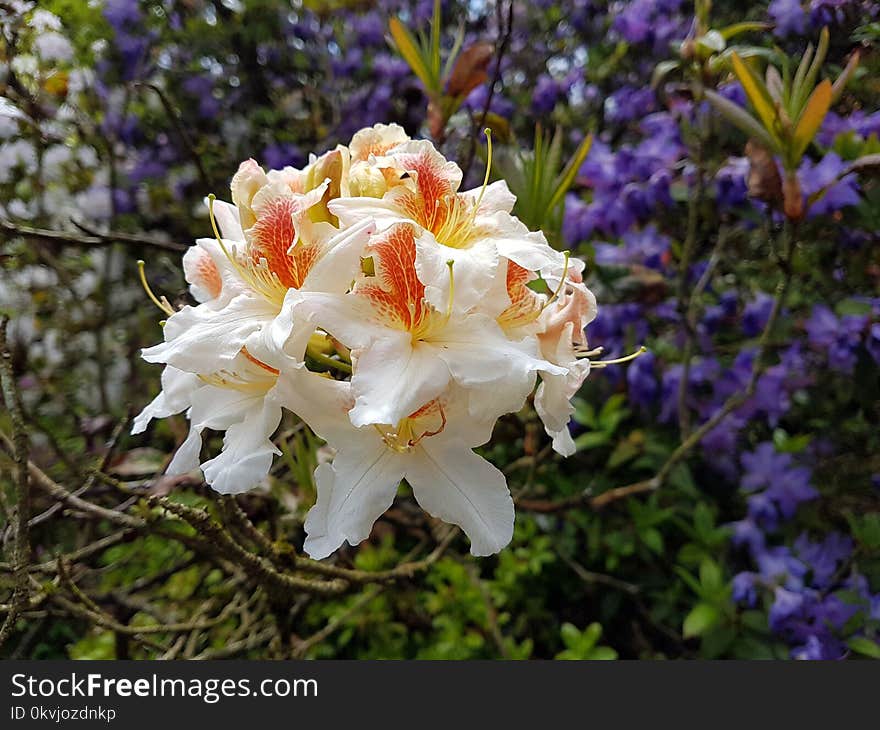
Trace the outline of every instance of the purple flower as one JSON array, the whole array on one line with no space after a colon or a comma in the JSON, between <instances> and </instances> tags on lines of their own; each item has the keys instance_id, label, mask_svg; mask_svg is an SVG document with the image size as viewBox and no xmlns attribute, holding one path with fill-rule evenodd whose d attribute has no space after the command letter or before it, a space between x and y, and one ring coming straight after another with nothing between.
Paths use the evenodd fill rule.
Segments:
<instances>
[{"instance_id":1,"label":"purple flower","mask_svg":"<svg viewBox=\"0 0 880 730\"><path fill-rule=\"evenodd\" d=\"M738 547L747 547L752 554L756 554L764 549L765 543L765 534L756 523L749 519L744 519L730 524L733 531L731 539L733 544Z\"/></svg>"},{"instance_id":2,"label":"purple flower","mask_svg":"<svg viewBox=\"0 0 880 730\"><path fill-rule=\"evenodd\" d=\"M790 35L803 35L807 32L809 18L800 1L801 0L772 0L768 7L768 13L775 24L774 34L780 37L786 37Z\"/></svg>"},{"instance_id":3,"label":"purple flower","mask_svg":"<svg viewBox=\"0 0 880 730\"><path fill-rule=\"evenodd\" d=\"M653 405L659 394L660 389L655 370L655 355L651 352L647 352L630 364L626 374L630 402L645 408Z\"/></svg>"},{"instance_id":4,"label":"purple flower","mask_svg":"<svg viewBox=\"0 0 880 730\"><path fill-rule=\"evenodd\" d=\"M791 465L792 457L788 454L778 453L771 442L763 442L757 446L754 451L745 453L740 457L745 473L741 483L741 488L745 491L753 491L770 485L778 474L782 473Z\"/></svg>"},{"instance_id":5,"label":"purple flower","mask_svg":"<svg viewBox=\"0 0 880 730\"><path fill-rule=\"evenodd\" d=\"M791 520L799 504L819 497L818 492L810 485L811 473L807 467L795 467L780 474L767 489L765 494L775 502L783 518Z\"/></svg>"},{"instance_id":6,"label":"purple flower","mask_svg":"<svg viewBox=\"0 0 880 730\"><path fill-rule=\"evenodd\" d=\"M812 572L812 581L819 589L831 588L831 579L836 575L839 565L849 558L852 552L853 543L851 538L838 532L834 532L827 535L824 540L817 542L812 542L805 533L801 534L793 545L799 556L810 568Z\"/></svg>"},{"instance_id":7,"label":"purple flower","mask_svg":"<svg viewBox=\"0 0 880 730\"><path fill-rule=\"evenodd\" d=\"M808 197L823 190L822 196L810 206L809 212L810 216L831 214L847 206L856 205L860 202L859 187L855 175L851 173L838 180L838 176L844 171L846 165L839 155L830 151L820 162L815 164L808 158L804 158L798 170L798 175L804 195Z\"/></svg>"},{"instance_id":8,"label":"purple flower","mask_svg":"<svg viewBox=\"0 0 880 730\"><path fill-rule=\"evenodd\" d=\"M756 574L751 572L742 572L734 576L732 583L732 598L734 602L745 605L749 607L753 607L757 604Z\"/></svg>"},{"instance_id":9,"label":"purple flower","mask_svg":"<svg viewBox=\"0 0 880 730\"><path fill-rule=\"evenodd\" d=\"M778 633L782 631L784 625L794 617L799 616L804 604L804 596L800 593L788 590L782 587L777 587L774 594L775 599L769 613L769 623L771 630Z\"/></svg>"},{"instance_id":10,"label":"purple flower","mask_svg":"<svg viewBox=\"0 0 880 730\"><path fill-rule=\"evenodd\" d=\"M814 306L810 317L805 324L808 339L811 346L821 349L830 347L836 339L839 325L837 318L828 306L821 304Z\"/></svg>"},{"instance_id":11,"label":"purple flower","mask_svg":"<svg viewBox=\"0 0 880 730\"><path fill-rule=\"evenodd\" d=\"M773 298L765 293L759 292L755 297L744 309L743 314L742 325L743 333L748 337L755 337L763 330L768 320L773 304Z\"/></svg>"},{"instance_id":12,"label":"purple flower","mask_svg":"<svg viewBox=\"0 0 880 730\"><path fill-rule=\"evenodd\" d=\"M273 143L263 149L261 155L262 160L267 167L271 169L281 169L287 166L299 166L304 162L305 157L299 147L294 144L288 143Z\"/></svg>"},{"instance_id":13,"label":"purple flower","mask_svg":"<svg viewBox=\"0 0 880 730\"><path fill-rule=\"evenodd\" d=\"M649 87L623 86L605 99L605 119L612 123L621 123L643 117L655 110L656 101L653 90Z\"/></svg>"},{"instance_id":14,"label":"purple flower","mask_svg":"<svg viewBox=\"0 0 880 730\"><path fill-rule=\"evenodd\" d=\"M532 109L534 113L540 115L547 114L553 110L558 102L562 97L564 92L560 83L547 74L541 74L538 78L532 96Z\"/></svg>"},{"instance_id":15,"label":"purple flower","mask_svg":"<svg viewBox=\"0 0 880 730\"><path fill-rule=\"evenodd\" d=\"M831 637L820 637L814 634L810 634L803 645L792 649L791 655L793 659L800 660L811 660L815 661L840 659L844 655L845 651L840 642Z\"/></svg>"},{"instance_id":16,"label":"purple flower","mask_svg":"<svg viewBox=\"0 0 880 730\"><path fill-rule=\"evenodd\" d=\"M719 205L724 208L731 208L745 204L748 200L748 194L746 182L749 168L748 160L744 157L731 157L718 171L715 176L716 192L716 199Z\"/></svg>"}]
</instances>

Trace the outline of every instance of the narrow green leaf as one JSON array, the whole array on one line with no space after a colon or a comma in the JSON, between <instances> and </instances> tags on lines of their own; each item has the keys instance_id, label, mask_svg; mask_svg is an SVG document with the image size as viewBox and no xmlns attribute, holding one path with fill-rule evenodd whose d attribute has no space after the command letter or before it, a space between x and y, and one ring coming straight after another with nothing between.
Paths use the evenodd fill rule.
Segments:
<instances>
[{"instance_id":1,"label":"narrow green leaf","mask_svg":"<svg viewBox=\"0 0 880 730\"><path fill-rule=\"evenodd\" d=\"M571 187L581 166L588 154L592 144L593 137L590 133L581 143L563 171L549 204L548 210L552 210L560 202Z\"/></svg>"},{"instance_id":2,"label":"narrow green leaf","mask_svg":"<svg viewBox=\"0 0 880 730\"><path fill-rule=\"evenodd\" d=\"M820 34L820 39L813 59L801 85L794 90L794 95L792 100L791 113L792 118L796 118L800 116L808 97L811 93L815 85L818 74L825 59L827 53L829 42L829 33L826 26Z\"/></svg>"},{"instance_id":3,"label":"narrow green leaf","mask_svg":"<svg viewBox=\"0 0 880 730\"><path fill-rule=\"evenodd\" d=\"M732 53L731 60L734 72L742 85L747 96L766 130L770 133L774 133L777 114L774 102L766 86L749 65L742 61L737 53Z\"/></svg>"},{"instance_id":4,"label":"narrow green leaf","mask_svg":"<svg viewBox=\"0 0 880 730\"><path fill-rule=\"evenodd\" d=\"M679 69L681 65L679 61L671 60L665 60L667 61L662 61L656 65L652 74L651 84L652 88L658 88L669 74Z\"/></svg>"},{"instance_id":5,"label":"narrow green leaf","mask_svg":"<svg viewBox=\"0 0 880 730\"><path fill-rule=\"evenodd\" d=\"M765 76L765 81L768 91L776 104L781 104L783 99L783 80L778 70L773 65L768 65Z\"/></svg>"},{"instance_id":6,"label":"narrow green leaf","mask_svg":"<svg viewBox=\"0 0 880 730\"><path fill-rule=\"evenodd\" d=\"M429 94L439 93L439 89L434 88L431 72L424 59L410 31L396 18L392 18L389 23L389 30L399 53L422 83Z\"/></svg>"},{"instance_id":7,"label":"narrow green leaf","mask_svg":"<svg viewBox=\"0 0 880 730\"><path fill-rule=\"evenodd\" d=\"M808 43L797 69L792 83L790 104L788 108L790 115L794 113L791 104L796 97L803 84L813 56L814 50L812 43Z\"/></svg>"},{"instance_id":8,"label":"narrow green leaf","mask_svg":"<svg viewBox=\"0 0 880 730\"><path fill-rule=\"evenodd\" d=\"M834 82L832 88L832 96L831 103L834 104L841 96L847 84L857 69L860 59L860 54L857 49L851 56L842 72Z\"/></svg>"},{"instance_id":9,"label":"narrow green leaf","mask_svg":"<svg viewBox=\"0 0 880 730\"><path fill-rule=\"evenodd\" d=\"M725 40L728 41L740 34L748 32L768 30L771 26L768 23L749 21L732 24L718 31Z\"/></svg>"},{"instance_id":10,"label":"narrow green leaf","mask_svg":"<svg viewBox=\"0 0 880 730\"><path fill-rule=\"evenodd\" d=\"M754 138L770 149L779 152L779 144L761 124L744 109L726 98L710 90L705 90L705 96L720 113L749 137Z\"/></svg>"}]
</instances>

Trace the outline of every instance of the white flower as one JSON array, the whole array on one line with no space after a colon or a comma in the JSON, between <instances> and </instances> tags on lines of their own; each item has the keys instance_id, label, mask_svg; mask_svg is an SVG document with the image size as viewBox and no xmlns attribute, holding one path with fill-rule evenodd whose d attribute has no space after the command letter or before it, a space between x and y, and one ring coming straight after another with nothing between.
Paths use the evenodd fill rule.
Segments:
<instances>
[{"instance_id":1,"label":"white flower","mask_svg":"<svg viewBox=\"0 0 880 730\"><path fill-rule=\"evenodd\" d=\"M491 316L460 307L456 290L442 312L426 300L426 289L416 272L417 247L412 224L396 224L373 237L366 251L372 259L376 275L360 277L349 295L291 292L296 316L306 316L352 350L354 368L352 388L355 399L350 418L355 426L380 423L394 424L441 394L452 380L465 388L521 391L519 385L540 369L561 375L567 371L537 357L537 341L511 341ZM435 247L426 253L425 260L440 254Z\"/></svg>"},{"instance_id":2,"label":"white flower","mask_svg":"<svg viewBox=\"0 0 880 730\"><path fill-rule=\"evenodd\" d=\"M590 371L590 361L586 356L587 344L584 327L596 317L597 309L595 297L582 282L578 273L566 280L557 299L544 309L541 316L542 332L538 335L543 356L549 361L567 369L566 373L561 375L547 371L541 371L541 383L537 389L534 402L536 411L543 422L547 433L553 440L553 449L564 456L571 456L575 451L575 445L568 429L568 423L574 410L571 399L577 392Z\"/></svg>"},{"instance_id":3,"label":"white flower","mask_svg":"<svg viewBox=\"0 0 880 730\"><path fill-rule=\"evenodd\" d=\"M471 553L479 556L492 554L505 547L513 535L514 506L503 474L472 450L488 440L497 414L486 414L478 420L470 416L461 391L450 391L392 425L353 426L346 415L352 404L351 384L300 372L299 378L289 379L279 390L284 404L302 416L315 432L338 451L332 463L319 466L315 473L319 497L306 518L306 553L315 558L324 558L346 541L355 546L369 535L374 521L390 507L402 478L407 481L420 505L435 517L460 526L471 541Z\"/></svg>"},{"instance_id":4,"label":"white flower","mask_svg":"<svg viewBox=\"0 0 880 730\"><path fill-rule=\"evenodd\" d=\"M461 305L469 307L480 304L499 270L499 259L509 259L532 271L550 272L564 266L563 255L553 250L540 232L531 232L510 212L516 199L502 180L475 190L458 192L463 173L456 164L445 159L427 140L410 141L391 149L386 155L373 158L372 165L398 181L379 199L368 197L341 198L330 202L329 207L344 226L370 216L380 229L398 222L412 222L417 228L416 238L420 245L416 263L421 280L429 284L426 295L430 303L441 309L449 286L449 272L444 262L454 261L456 296Z\"/></svg>"},{"instance_id":5,"label":"white flower","mask_svg":"<svg viewBox=\"0 0 880 730\"><path fill-rule=\"evenodd\" d=\"M34 47L37 53L43 61L50 62L68 62L72 60L74 52L73 47L68 39L56 31L42 33L35 38L34 43Z\"/></svg>"},{"instance_id":6,"label":"white flower","mask_svg":"<svg viewBox=\"0 0 880 730\"><path fill-rule=\"evenodd\" d=\"M475 556L496 553L511 540L514 520L513 502L502 473L473 451L488 441L498 417L521 409L541 378L533 403L556 450L567 456L575 451L568 429L573 397L590 371L584 327L596 316L596 301L582 281L583 263L552 249L540 232L531 232L511 213L515 199L503 181L488 185L489 169L482 188L459 193L462 171L425 141L412 141L398 125L379 125L357 132L349 147L339 146L299 168L264 171L253 159L242 163L231 184L232 204L209 201L215 237L199 239L183 256L184 275L197 304L177 310L145 288L167 315L163 342L142 351L146 361L165 364L161 392L135 420L133 433L144 432L151 420L186 411L191 430L168 467L171 474L199 467L204 429L225 431L221 452L200 465L208 483L222 493L238 493L263 482L278 451L271 439L287 407L335 450L335 457L315 470L318 498L307 517L305 551L322 559L346 542L354 545L365 539L405 479L421 507L436 517L463 527ZM20 154L7 143L6 156Z\"/></svg>"}]
</instances>

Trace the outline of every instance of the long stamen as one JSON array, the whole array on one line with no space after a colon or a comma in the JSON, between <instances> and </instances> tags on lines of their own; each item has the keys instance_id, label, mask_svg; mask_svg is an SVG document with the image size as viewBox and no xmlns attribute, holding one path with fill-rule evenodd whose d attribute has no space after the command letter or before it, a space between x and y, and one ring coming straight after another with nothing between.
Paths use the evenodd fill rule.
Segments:
<instances>
[{"instance_id":1,"label":"long stamen","mask_svg":"<svg viewBox=\"0 0 880 730\"><path fill-rule=\"evenodd\" d=\"M446 262L449 272L449 285L448 298L445 315L446 321L448 321L451 317L453 308L454 290L454 261L450 259Z\"/></svg>"},{"instance_id":2,"label":"long stamen","mask_svg":"<svg viewBox=\"0 0 880 730\"><path fill-rule=\"evenodd\" d=\"M216 197L213 193L208 195L209 207L209 215L210 221L215 238L223 253L236 269L241 276L246 280L249 278L242 268L234 255L228 250L224 244L217 225L214 210L214 204Z\"/></svg>"},{"instance_id":3,"label":"long stamen","mask_svg":"<svg viewBox=\"0 0 880 730\"><path fill-rule=\"evenodd\" d=\"M543 305L541 311L545 309L559 297L567 281L567 276L570 260L570 251L564 251L564 269L559 284L556 289Z\"/></svg>"},{"instance_id":4,"label":"long stamen","mask_svg":"<svg viewBox=\"0 0 880 730\"><path fill-rule=\"evenodd\" d=\"M629 355L619 358L610 360L598 361L593 361L591 364L592 367L606 367L610 365L620 364L634 360L648 351L647 347L641 346L637 351Z\"/></svg>"},{"instance_id":5,"label":"long stamen","mask_svg":"<svg viewBox=\"0 0 880 730\"><path fill-rule=\"evenodd\" d=\"M487 164L485 172L484 179L480 192L473 210L471 214L471 218L470 222L472 223L475 218L486 190L489 182L492 164L492 144L491 129L487 127L484 131L487 139Z\"/></svg>"},{"instance_id":6,"label":"long stamen","mask_svg":"<svg viewBox=\"0 0 880 730\"><path fill-rule=\"evenodd\" d=\"M174 310L168 301L165 297L158 298L151 289L145 275L145 262L142 260L138 260L137 263L139 273L139 277L146 294L155 305L166 314L170 316L174 314Z\"/></svg>"}]
</instances>

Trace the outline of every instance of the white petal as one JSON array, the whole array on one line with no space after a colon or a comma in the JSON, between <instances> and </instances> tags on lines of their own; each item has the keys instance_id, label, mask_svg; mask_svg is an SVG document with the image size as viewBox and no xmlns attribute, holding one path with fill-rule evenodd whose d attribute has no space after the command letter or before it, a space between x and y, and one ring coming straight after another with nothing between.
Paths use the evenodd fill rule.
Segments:
<instances>
[{"instance_id":1,"label":"white petal","mask_svg":"<svg viewBox=\"0 0 880 730\"><path fill-rule=\"evenodd\" d=\"M271 467L274 455L281 453L270 440L281 419L281 407L268 396L264 401L247 412L241 422L229 426L225 435L221 454L203 464L202 469L209 485L218 492L224 494L236 494L246 491L259 484L267 475Z\"/></svg>"},{"instance_id":2,"label":"white petal","mask_svg":"<svg viewBox=\"0 0 880 730\"><path fill-rule=\"evenodd\" d=\"M448 365L454 379L465 387L475 386L504 381L510 378L522 380L537 370L564 375L568 369L548 362L538 357L536 338L527 338L519 342L510 340L494 320L484 314L473 314L461 319L451 318L449 325L433 343L441 347L438 354Z\"/></svg>"},{"instance_id":3,"label":"white petal","mask_svg":"<svg viewBox=\"0 0 880 730\"><path fill-rule=\"evenodd\" d=\"M371 219L362 220L339 232L326 242L326 252L314 265L303 283L302 290L337 293L342 294L350 288L352 282L360 270L360 260L370 236L377 229L375 224Z\"/></svg>"},{"instance_id":4,"label":"white petal","mask_svg":"<svg viewBox=\"0 0 880 730\"><path fill-rule=\"evenodd\" d=\"M202 443L201 434L202 429L192 424L188 436L178 449L168 466L165 473L169 475L175 475L186 474L198 468L199 466L199 460Z\"/></svg>"},{"instance_id":5,"label":"white petal","mask_svg":"<svg viewBox=\"0 0 880 730\"><path fill-rule=\"evenodd\" d=\"M450 373L445 363L438 357L436 349L424 343L413 344L409 332L390 331L388 336L377 340L358 357L351 382L356 401L350 415L353 425L384 424L394 426L401 420L442 393L449 381Z\"/></svg>"},{"instance_id":6,"label":"white petal","mask_svg":"<svg viewBox=\"0 0 880 730\"><path fill-rule=\"evenodd\" d=\"M524 224L516 218L505 213L496 213L488 216L478 216L476 223L487 238L493 241L500 255L531 271L539 271L546 276L555 271L561 270L565 264L565 255L551 248L541 232L530 232Z\"/></svg>"},{"instance_id":7,"label":"white petal","mask_svg":"<svg viewBox=\"0 0 880 730\"><path fill-rule=\"evenodd\" d=\"M277 308L261 298L245 294L237 295L224 309L217 310L204 305L194 307L188 306L170 316L164 327L165 342L143 350L142 355L147 362L163 362L191 372L209 373L219 369L219 365L236 357L250 334L277 314Z\"/></svg>"},{"instance_id":8,"label":"white petal","mask_svg":"<svg viewBox=\"0 0 880 730\"><path fill-rule=\"evenodd\" d=\"M406 213L392 201L369 197L351 197L335 199L329 202L328 207L331 213L336 216L343 227L353 225L368 218L374 222L378 230L382 230L397 222L405 222L410 220Z\"/></svg>"},{"instance_id":9,"label":"white petal","mask_svg":"<svg viewBox=\"0 0 880 730\"><path fill-rule=\"evenodd\" d=\"M161 377L162 389L153 401L145 407L141 413L135 418L131 433L136 434L143 432L153 418L164 418L182 412L190 406L193 392L201 386L202 382L197 375L179 370L171 366L166 366Z\"/></svg>"},{"instance_id":10,"label":"white petal","mask_svg":"<svg viewBox=\"0 0 880 730\"><path fill-rule=\"evenodd\" d=\"M374 340L384 337L390 332L396 332L378 321L376 312L372 304L363 297L319 292L291 291L287 295L293 304L293 314L321 327L351 349L367 347Z\"/></svg>"},{"instance_id":11,"label":"white petal","mask_svg":"<svg viewBox=\"0 0 880 730\"><path fill-rule=\"evenodd\" d=\"M512 538L514 522L514 506L504 475L496 468L458 441L434 437L423 440L421 448L413 453L407 468L406 476L420 505L435 517L460 526L471 540L471 554L478 556L494 554L507 545Z\"/></svg>"},{"instance_id":12,"label":"white petal","mask_svg":"<svg viewBox=\"0 0 880 730\"><path fill-rule=\"evenodd\" d=\"M221 236L225 239L236 242L244 242L244 235L241 224L238 210L235 205L215 199L213 207L216 222L220 231ZM210 210L209 200L205 198L205 204Z\"/></svg>"},{"instance_id":13,"label":"white petal","mask_svg":"<svg viewBox=\"0 0 880 730\"><path fill-rule=\"evenodd\" d=\"M439 311L446 311L450 290L448 262L452 262L454 286L453 293L453 311L465 312L481 303L492 283L498 269L498 254L492 241L477 242L469 248L454 248L438 243L431 232L423 231L416 240L416 271L420 281L425 285L425 298Z\"/></svg>"},{"instance_id":14,"label":"white petal","mask_svg":"<svg viewBox=\"0 0 880 730\"><path fill-rule=\"evenodd\" d=\"M338 452L332 465L326 464L319 466L315 473L319 499L309 512L305 522L306 537L304 549L313 558L320 559L329 555L345 541L354 546L367 538L376 519L391 506L404 471L404 459L384 445L374 432L360 439L352 429L353 435L348 445Z\"/></svg>"},{"instance_id":15,"label":"white petal","mask_svg":"<svg viewBox=\"0 0 880 730\"><path fill-rule=\"evenodd\" d=\"M350 382L343 382L323 377L302 368L283 371L272 394L280 403L303 419L316 434L335 448L340 448L347 444L354 430L348 414L354 403Z\"/></svg>"},{"instance_id":16,"label":"white petal","mask_svg":"<svg viewBox=\"0 0 880 730\"><path fill-rule=\"evenodd\" d=\"M481 188L475 188L461 193L462 196L474 203L481 198L478 214L489 214L497 212L511 213L517 197L512 193L505 180L500 180L488 185L483 192Z\"/></svg>"}]
</instances>

